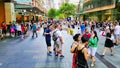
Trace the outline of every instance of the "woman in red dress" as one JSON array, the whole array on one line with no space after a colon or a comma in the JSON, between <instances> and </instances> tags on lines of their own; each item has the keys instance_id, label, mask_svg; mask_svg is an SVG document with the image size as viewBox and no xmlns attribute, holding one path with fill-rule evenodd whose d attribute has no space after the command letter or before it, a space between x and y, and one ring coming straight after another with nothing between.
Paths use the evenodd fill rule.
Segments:
<instances>
[{"instance_id":1,"label":"woman in red dress","mask_svg":"<svg viewBox=\"0 0 120 68\"><path fill-rule=\"evenodd\" d=\"M26 28L24 24L21 24L22 35L22 39L26 38L25 37L25 28Z\"/></svg>"}]
</instances>

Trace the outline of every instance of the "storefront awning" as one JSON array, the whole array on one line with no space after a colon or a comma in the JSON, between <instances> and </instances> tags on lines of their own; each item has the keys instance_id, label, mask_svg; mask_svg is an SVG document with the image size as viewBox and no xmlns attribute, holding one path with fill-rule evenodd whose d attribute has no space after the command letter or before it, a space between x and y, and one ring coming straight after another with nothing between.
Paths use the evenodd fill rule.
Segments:
<instances>
[{"instance_id":1,"label":"storefront awning","mask_svg":"<svg viewBox=\"0 0 120 68\"><path fill-rule=\"evenodd\" d=\"M45 13L36 7L30 6L32 5L20 4L16 3L15 5L15 9L18 9L31 11L32 9L32 12L37 13L43 14Z\"/></svg>"},{"instance_id":2,"label":"storefront awning","mask_svg":"<svg viewBox=\"0 0 120 68\"><path fill-rule=\"evenodd\" d=\"M23 9L27 8L25 9L29 8L33 8L33 7L29 5L19 4L15 4L15 9Z\"/></svg>"}]
</instances>

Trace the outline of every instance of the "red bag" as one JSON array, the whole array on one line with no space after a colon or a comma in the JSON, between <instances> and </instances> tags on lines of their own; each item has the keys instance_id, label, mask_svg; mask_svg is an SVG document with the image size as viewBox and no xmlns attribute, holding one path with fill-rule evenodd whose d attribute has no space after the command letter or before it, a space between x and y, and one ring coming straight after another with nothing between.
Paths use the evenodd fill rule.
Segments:
<instances>
[{"instance_id":1,"label":"red bag","mask_svg":"<svg viewBox=\"0 0 120 68\"><path fill-rule=\"evenodd\" d=\"M36 31L39 31L39 28L36 28Z\"/></svg>"},{"instance_id":2,"label":"red bag","mask_svg":"<svg viewBox=\"0 0 120 68\"><path fill-rule=\"evenodd\" d=\"M105 36L105 32L103 30L102 35L103 36Z\"/></svg>"},{"instance_id":3,"label":"red bag","mask_svg":"<svg viewBox=\"0 0 120 68\"><path fill-rule=\"evenodd\" d=\"M72 64L72 68L77 68L76 63L77 54L76 51L73 55Z\"/></svg>"}]
</instances>

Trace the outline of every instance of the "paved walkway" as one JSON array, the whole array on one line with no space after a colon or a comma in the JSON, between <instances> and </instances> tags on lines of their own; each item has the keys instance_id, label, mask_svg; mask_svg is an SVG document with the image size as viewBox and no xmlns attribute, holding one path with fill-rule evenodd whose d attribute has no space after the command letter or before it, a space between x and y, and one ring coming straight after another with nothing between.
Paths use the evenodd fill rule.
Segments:
<instances>
[{"instance_id":1,"label":"paved walkway","mask_svg":"<svg viewBox=\"0 0 120 68\"><path fill-rule=\"evenodd\" d=\"M72 37L71 35L68 35L66 31L62 31L63 36L64 40L63 51L63 55L66 56L62 59L59 57L55 57L53 52L52 56L47 56L46 50L47 52L44 36L42 36L42 30L41 30L38 35L39 35L38 38L36 38L32 39L31 35L24 40L17 39L11 42L8 41L1 44L0 45L0 68L71 68L72 58L72 54L70 53L70 49L72 42L73 42ZM93 68L120 68L120 53L119 53L120 51L119 47L114 48L114 56L110 56L109 50L106 54L104 58L101 58L100 56L102 53L104 45L105 38L101 36L99 36L98 51L97 51L95 67ZM88 62L90 66L91 60L88 61ZM53 42L52 43L53 45Z\"/></svg>"}]
</instances>

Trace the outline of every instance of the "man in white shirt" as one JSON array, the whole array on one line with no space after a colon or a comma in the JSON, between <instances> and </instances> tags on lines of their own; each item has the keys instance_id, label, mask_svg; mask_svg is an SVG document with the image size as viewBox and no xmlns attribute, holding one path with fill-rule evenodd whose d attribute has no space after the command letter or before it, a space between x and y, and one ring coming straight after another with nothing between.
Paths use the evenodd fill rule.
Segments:
<instances>
[{"instance_id":1,"label":"man in white shirt","mask_svg":"<svg viewBox=\"0 0 120 68\"><path fill-rule=\"evenodd\" d=\"M21 34L21 23L20 25L17 21L16 23L16 27L18 34L19 37Z\"/></svg>"},{"instance_id":2,"label":"man in white shirt","mask_svg":"<svg viewBox=\"0 0 120 68\"><path fill-rule=\"evenodd\" d=\"M64 57L62 54L62 49L63 39L60 29L61 31L61 25L59 24L57 24L56 27L55 31L57 32L55 33L58 38L56 41L55 48L55 53L57 57L58 55L58 50L60 54L60 57Z\"/></svg>"},{"instance_id":3,"label":"man in white shirt","mask_svg":"<svg viewBox=\"0 0 120 68\"><path fill-rule=\"evenodd\" d=\"M115 42L116 45L118 45L120 33L120 25L119 27L118 22L114 22L115 27L114 30L114 37L116 41Z\"/></svg>"}]
</instances>

